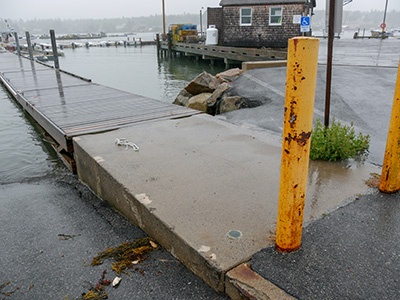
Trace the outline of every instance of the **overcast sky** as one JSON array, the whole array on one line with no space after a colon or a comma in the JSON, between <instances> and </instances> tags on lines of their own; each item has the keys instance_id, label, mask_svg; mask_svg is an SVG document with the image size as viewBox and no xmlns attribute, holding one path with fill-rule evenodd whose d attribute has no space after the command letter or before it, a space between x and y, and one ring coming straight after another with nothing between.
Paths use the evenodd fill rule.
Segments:
<instances>
[{"instance_id":1,"label":"overcast sky","mask_svg":"<svg viewBox=\"0 0 400 300\"><path fill-rule=\"evenodd\" d=\"M104 18L145 16L157 14L162 14L162 0L50 0L0 0L0 17L4 19L19 19L21 18L25 20L37 18L39 19L48 18L75 19L84 18ZM165 0L165 4L166 14L199 13L201 7L214 7L219 6L220 0ZM353 0L353 2L346 6L345 9L354 10L366 10L377 9L383 11L385 6L386 0ZM400 10L400 0L388 0L388 10ZM317 0L317 9L325 9L325 0Z\"/></svg>"}]
</instances>

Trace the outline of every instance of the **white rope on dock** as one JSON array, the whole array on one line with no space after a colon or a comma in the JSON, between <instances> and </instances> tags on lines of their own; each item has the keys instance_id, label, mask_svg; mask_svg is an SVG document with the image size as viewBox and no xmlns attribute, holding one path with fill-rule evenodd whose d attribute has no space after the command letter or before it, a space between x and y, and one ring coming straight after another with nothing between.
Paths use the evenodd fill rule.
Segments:
<instances>
[{"instance_id":1,"label":"white rope on dock","mask_svg":"<svg viewBox=\"0 0 400 300\"><path fill-rule=\"evenodd\" d=\"M116 138L115 140L115 144L119 146L123 146L127 147L124 149L127 150L130 148L128 147L132 147L134 151L139 151L139 147L134 143L133 142L129 142L126 138Z\"/></svg>"}]
</instances>

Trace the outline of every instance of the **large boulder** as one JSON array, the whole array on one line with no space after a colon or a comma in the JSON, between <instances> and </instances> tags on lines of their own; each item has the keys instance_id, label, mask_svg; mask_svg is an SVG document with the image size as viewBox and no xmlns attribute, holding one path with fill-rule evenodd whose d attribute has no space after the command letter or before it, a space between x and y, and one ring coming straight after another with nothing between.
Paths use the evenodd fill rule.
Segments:
<instances>
[{"instance_id":1,"label":"large boulder","mask_svg":"<svg viewBox=\"0 0 400 300\"><path fill-rule=\"evenodd\" d=\"M208 100L212 95L212 93L201 93L203 94L199 94L190 98L186 106L193 109L199 110L205 112L207 112L208 104Z\"/></svg>"},{"instance_id":2,"label":"large boulder","mask_svg":"<svg viewBox=\"0 0 400 300\"><path fill-rule=\"evenodd\" d=\"M221 99L224 94L230 87L231 86L227 83L222 83L213 93L211 97L208 100L208 106L207 113L212 114L210 115L215 115L216 111L217 104Z\"/></svg>"},{"instance_id":3,"label":"large boulder","mask_svg":"<svg viewBox=\"0 0 400 300\"><path fill-rule=\"evenodd\" d=\"M211 93L215 91L218 87L220 83L216 77L210 74L205 71L203 71L203 72L189 83L185 88L185 90L189 93L193 95L197 95L203 93Z\"/></svg>"},{"instance_id":4,"label":"large boulder","mask_svg":"<svg viewBox=\"0 0 400 300\"><path fill-rule=\"evenodd\" d=\"M173 103L205 112L209 114L214 115L228 112L242 108L251 108L271 102L269 95L265 90L263 82L246 73L242 75L243 71L238 68L234 68L220 73L214 76L206 72L202 73L189 83L176 98Z\"/></svg>"},{"instance_id":5,"label":"large boulder","mask_svg":"<svg viewBox=\"0 0 400 300\"><path fill-rule=\"evenodd\" d=\"M186 89L183 89L180 93L176 98L173 103L174 104L184 106L186 106L189 100L193 95L186 91Z\"/></svg>"},{"instance_id":6,"label":"large boulder","mask_svg":"<svg viewBox=\"0 0 400 300\"><path fill-rule=\"evenodd\" d=\"M216 77L220 83L227 82L232 82L238 78L243 72L241 69L237 68L233 68L217 74L216 74L215 78Z\"/></svg>"},{"instance_id":7,"label":"large boulder","mask_svg":"<svg viewBox=\"0 0 400 300\"><path fill-rule=\"evenodd\" d=\"M239 109L243 107L246 107L244 98L240 96L226 96L228 97L223 97L223 99L219 102L219 106L218 113L220 114L228 112Z\"/></svg>"}]
</instances>

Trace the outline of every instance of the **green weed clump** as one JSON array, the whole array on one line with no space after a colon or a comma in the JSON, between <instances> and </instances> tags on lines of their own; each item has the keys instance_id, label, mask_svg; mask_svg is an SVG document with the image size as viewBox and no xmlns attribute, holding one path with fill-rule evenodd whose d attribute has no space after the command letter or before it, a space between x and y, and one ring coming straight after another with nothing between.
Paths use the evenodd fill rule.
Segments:
<instances>
[{"instance_id":1,"label":"green weed clump","mask_svg":"<svg viewBox=\"0 0 400 300\"><path fill-rule=\"evenodd\" d=\"M311 141L310 159L315 160L320 160L333 161L344 160L368 154L370 135L363 135L362 133L356 134L352 122L350 126L342 126L340 122L333 121L327 129L317 118L317 123L313 130Z\"/></svg>"}]
</instances>

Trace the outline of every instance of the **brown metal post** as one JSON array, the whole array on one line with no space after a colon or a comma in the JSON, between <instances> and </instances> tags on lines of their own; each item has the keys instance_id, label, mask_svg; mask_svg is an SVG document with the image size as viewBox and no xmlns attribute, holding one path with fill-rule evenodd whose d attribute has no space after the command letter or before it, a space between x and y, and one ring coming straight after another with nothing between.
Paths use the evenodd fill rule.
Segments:
<instances>
[{"instance_id":1,"label":"brown metal post","mask_svg":"<svg viewBox=\"0 0 400 300\"><path fill-rule=\"evenodd\" d=\"M50 31L50 35L52 47L54 59L54 66L57 70L58 69L60 68L59 64L58 55L57 47L56 43L55 32L52 28Z\"/></svg>"},{"instance_id":2,"label":"brown metal post","mask_svg":"<svg viewBox=\"0 0 400 300\"><path fill-rule=\"evenodd\" d=\"M329 13L329 22L328 41L327 62L326 85L325 111L325 116L324 123L325 127L329 127L330 109L331 84L332 70L333 50L334 32L334 28L335 6L335 0L330 0Z\"/></svg>"}]
</instances>

